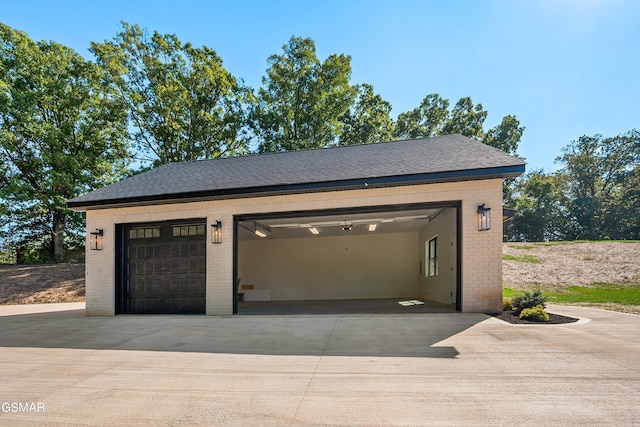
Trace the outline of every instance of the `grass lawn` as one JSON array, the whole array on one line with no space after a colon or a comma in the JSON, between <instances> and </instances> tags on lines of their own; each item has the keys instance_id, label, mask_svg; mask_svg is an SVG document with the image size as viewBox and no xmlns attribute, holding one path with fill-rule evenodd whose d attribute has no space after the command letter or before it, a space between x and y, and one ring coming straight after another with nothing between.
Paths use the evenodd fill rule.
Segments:
<instances>
[{"instance_id":1,"label":"grass lawn","mask_svg":"<svg viewBox=\"0 0 640 427\"><path fill-rule=\"evenodd\" d=\"M580 304L591 305L610 304L640 307L640 284L632 285L623 285L608 283L597 282L588 287L580 286L573 286L562 289L555 289L540 287L543 295L547 297L547 301L551 303L568 304ZM510 297L523 294L524 292L505 287L503 293L505 297ZM630 310L634 312L637 310Z\"/></svg>"},{"instance_id":2,"label":"grass lawn","mask_svg":"<svg viewBox=\"0 0 640 427\"><path fill-rule=\"evenodd\" d=\"M502 257L503 260L508 260L522 262L530 263L539 264L542 262L539 258L534 255L526 254L519 256L507 254L503 254Z\"/></svg>"}]
</instances>

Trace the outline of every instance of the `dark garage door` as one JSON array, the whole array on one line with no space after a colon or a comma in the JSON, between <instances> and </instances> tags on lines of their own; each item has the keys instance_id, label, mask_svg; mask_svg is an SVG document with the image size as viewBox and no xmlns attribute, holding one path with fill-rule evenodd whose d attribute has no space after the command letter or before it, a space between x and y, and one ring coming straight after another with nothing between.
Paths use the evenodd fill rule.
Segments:
<instances>
[{"instance_id":1,"label":"dark garage door","mask_svg":"<svg viewBox=\"0 0 640 427\"><path fill-rule=\"evenodd\" d=\"M117 289L117 313L169 314L192 314L205 313L206 237L206 220L187 220L189 221L136 224L126 224L121 227L121 252L120 283Z\"/></svg>"}]
</instances>

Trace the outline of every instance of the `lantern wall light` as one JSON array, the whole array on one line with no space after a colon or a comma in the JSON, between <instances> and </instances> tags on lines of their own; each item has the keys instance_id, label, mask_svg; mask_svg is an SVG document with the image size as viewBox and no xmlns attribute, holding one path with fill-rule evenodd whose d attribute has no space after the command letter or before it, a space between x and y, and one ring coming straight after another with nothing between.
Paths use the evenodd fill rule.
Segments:
<instances>
[{"instance_id":1,"label":"lantern wall light","mask_svg":"<svg viewBox=\"0 0 640 427\"><path fill-rule=\"evenodd\" d=\"M104 236L103 229L97 229L93 232L90 232L90 249L93 250L102 250L103 248L103 240Z\"/></svg>"},{"instance_id":2,"label":"lantern wall light","mask_svg":"<svg viewBox=\"0 0 640 427\"><path fill-rule=\"evenodd\" d=\"M215 244L221 244L222 242L222 224L220 220L218 220L213 224L211 226L211 242Z\"/></svg>"},{"instance_id":3,"label":"lantern wall light","mask_svg":"<svg viewBox=\"0 0 640 427\"><path fill-rule=\"evenodd\" d=\"M491 229L491 216L490 214L491 208L486 208L484 204L478 206L477 210L478 218L478 231L486 231Z\"/></svg>"}]
</instances>

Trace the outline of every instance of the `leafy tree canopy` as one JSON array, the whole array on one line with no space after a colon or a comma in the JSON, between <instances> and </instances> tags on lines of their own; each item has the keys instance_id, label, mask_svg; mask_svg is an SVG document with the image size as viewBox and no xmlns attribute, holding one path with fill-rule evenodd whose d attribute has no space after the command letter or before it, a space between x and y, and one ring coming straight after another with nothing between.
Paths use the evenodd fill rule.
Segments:
<instances>
[{"instance_id":1,"label":"leafy tree canopy","mask_svg":"<svg viewBox=\"0 0 640 427\"><path fill-rule=\"evenodd\" d=\"M418 107L410 111L401 113L398 118L394 131L394 136L401 139L427 137L450 134L460 134L515 155L524 129L514 115L505 116L499 125L486 131L484 129L484 123L488 114L481 104L474 105L470 97L461 98L452 109L449 108L450 104L449 100L442 98L439 94L435 93L426 96Z\"/></svg>"},{"instance_id":2,"label":"leafy tree canopy","mask_svg":"<svg viewBox=\"0 0 640 427\"><path fill-rule=\"evenodd\" d=\"M556 159L563 167L553 174L535 171L518 180L515 189L514 198L517 214L506 228L506 239L511 240L573 240L640 239L640 133L636 129L623 134L606 138L601 135L583 136L563 148L563 154Z\"/></svg>"},{"instance_id":3,"label":"leafy tree canopy","mask_svg":"<svg viewBox=\"0 0 640 427\"><path fill-rule=\"evenodd\" d=\"M339 145L346 145L389 141L393 139L394 122L390 115L392 108L390 103L374 92L373 86L368 84L357 85L358 95L357 100L354 107L347 111L340 119L343 124L343 128L339 138Z\"/></svg>"},{"instance_id":4,"label":"leafy tree canopy","mask_svg":"<svg viewBox=\"0 0 640 427\"><path fill-rule=\"evenodd\" d=\"M0 198L4 203L0 212L9 228L12 241L18 245L30 240L39 240L51 249L53 256L59 260L64 258L64 239L66 231L79 231L74 227L83 221L65 208L66 200L117 179L123 171L127 156L125 114L108 86L104 86L100 68L85 60L73 50L53 42L35 42L24 33L0 23L0 162L3 176L0 188Z\"/></svg>"},{"instance_id":5,"label":"leafy tree canopy","mask_svg":"<svg viewBox=\"0 0 640 427\"><path fill-rule=\"evenodd\" d=\"M565 194L566 186L566 176L561 173L547 174L541 170L536 170L528 173L523 179L517 179L514 190L513 205L517 214L505 226L505 235L507 240L522 241L538 241L561 240L565 238L567 225L567 214Z\"/></svg>"},{"instance_id":6,"label":"leafy tree canopy","mask_svg":"<svg viewBox=\"0 0 640 427\"><path fill-rule=\"evenodd\" d=\"M340 119L350 108L356 95L356 90L349 83L351 72L350 56L332 54L323 62L317 58L315 43L309 38L293 37L283 47L282 54L269 56L267 74L262 78L263 87L259 89L257 102L251 117L251 125L258 142L259 152L272 152L311 148L321 148L334 144L341 133L342 124Z\"/></svg>"},{"instance_id":7,"label":"leafy tree canopy","mask_svg":"<svg viewBox=\"0 0 640 427\"><path fill-rule=\"evenodd\" d=\"M122 22L122 30L113 40L100 43L91 43L91 50L96 57L99 65L105 69L118 90L119 97L127 106L130 124L136 129L131 138L143 161L151 162L155 165L176 161L184 161L241 154L247 151L246 140L243 131L245 123L244 104L251 94L222 66L222 61L215 51L207 47L196 48L189 43L182 43L176 35L155 33L151 34L137 26Z\"/></svg>"},{"instance_id":8,"label":"leafy tree canopy","mask_svg":"<svg viewBox=\"0 0 640 427\"><path fill-rule=\"evenodd\" d=\"M572 221L568 230L570 239L583 239L624 238L630 235L639 236L637 215L640 210L637 189L631 183L637 183L640 160L640 132L635 129L625 134L607 138L601 135L583 136L563 149L563 154L556 159L564 166L561 170L568 178L567 201Z\"/></svg>"}]
</instances>

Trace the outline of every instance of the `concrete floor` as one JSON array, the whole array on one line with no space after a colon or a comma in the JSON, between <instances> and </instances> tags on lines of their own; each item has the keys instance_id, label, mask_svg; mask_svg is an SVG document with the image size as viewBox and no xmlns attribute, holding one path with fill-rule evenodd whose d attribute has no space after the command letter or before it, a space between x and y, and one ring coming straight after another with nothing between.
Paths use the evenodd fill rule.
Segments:
<instances>
[{"instance_id":1,"label":"concrete floor","mask_svg":"<svg viewBox=\"0 0 640 427\"><path fill-rule=\"evenodd\" d=\"M345 425L496 425L623 426L640 425L640 316L584 308L551 306L551 312L583 318L580 322L566 325L511 325L482 314L305 315L212 317L198 316L120 316L109 318L85 318L82 304L34 306L0 306L0 426L55 425ZM12 412L12 403L33 403L40 412Z\"/></svg>"},{"instance_id":2,"label":"concrete floor","mask_svg":"<svg viewBox=\"0 0 640 427\"><path fill-rule=\"evenodd\" d=\"M413 297L408 298L384 299L362 299L328 300L279 301L247 301L238 303L238 315L270 315L313 314L399 314L422 313L450 313L455 312L455 305L445 304ZM411 302L419 302L422 304L415 304Z\"/></svg>"}]
</instances>

